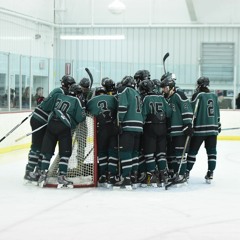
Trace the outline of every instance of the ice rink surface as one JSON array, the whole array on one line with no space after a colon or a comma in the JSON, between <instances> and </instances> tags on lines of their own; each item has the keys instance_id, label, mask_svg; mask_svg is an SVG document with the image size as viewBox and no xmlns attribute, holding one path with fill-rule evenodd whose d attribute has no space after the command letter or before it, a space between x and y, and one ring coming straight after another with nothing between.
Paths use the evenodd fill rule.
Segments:
<instances>
[{"instance_id":1,"label":"ice rink surface","mask_svg":"<svg viewBox=\"0 0 240 240\"><path fill-rule=\"evenodd\" d=\"M20 150L5 154L0 154L0 178L1 182L0 193L0 240L111 240L240 240L240 141L218 141L218 153L217 166L212 184L206 184L204 179L207 169L207 158L203 147L197 157L197 161L191 173L188 185L178 188L171 188L167 191L161 188L144 188L131 191L121 190L110 190L101 188L67 189L40 188L32 185L24 185L23 177L27 160L28 149Z\"/></svg>"}]
</instances>

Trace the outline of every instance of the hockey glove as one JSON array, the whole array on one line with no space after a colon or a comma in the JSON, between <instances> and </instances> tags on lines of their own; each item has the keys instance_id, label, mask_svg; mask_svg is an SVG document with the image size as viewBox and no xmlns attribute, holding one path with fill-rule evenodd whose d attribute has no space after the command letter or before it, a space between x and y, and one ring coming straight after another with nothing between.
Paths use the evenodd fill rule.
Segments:
<instances>
[{"instance_id":1,"label":"hockey glove","mask_svg":"<svg viewBox=\"0 0 240 240\"><path fill-rule=\"evenodd\" d=\"M221 133L221 123L218 123L218 132Z\"/></svg>"},{"instance_id":2,"label":"hockey glove","mask_svg":"<svg viewBox=\"0 0 240 240\"><path fill-rule=\"evenodd\" d=\"M191 137L193 134L194 130L191 124L187 124L189 125L185 125L183 129L184 134L187 136Z\"/></svg>"}]
</instances>

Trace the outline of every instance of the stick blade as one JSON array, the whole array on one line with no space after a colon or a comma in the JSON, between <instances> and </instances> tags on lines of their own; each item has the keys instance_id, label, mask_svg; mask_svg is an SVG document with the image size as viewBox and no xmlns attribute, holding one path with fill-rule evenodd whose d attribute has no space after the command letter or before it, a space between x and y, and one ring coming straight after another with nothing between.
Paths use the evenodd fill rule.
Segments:
<instances>
[{"instance_id":1,"label":"stick blade","mask_svg":"<svg viewBox=\"0 0 240 240\"><path fill-rule=\"evenodd\" d=\"M168 51L164 56L163 59L164 62L169 56L170 55Z\"/></svg>"}]
</instances>

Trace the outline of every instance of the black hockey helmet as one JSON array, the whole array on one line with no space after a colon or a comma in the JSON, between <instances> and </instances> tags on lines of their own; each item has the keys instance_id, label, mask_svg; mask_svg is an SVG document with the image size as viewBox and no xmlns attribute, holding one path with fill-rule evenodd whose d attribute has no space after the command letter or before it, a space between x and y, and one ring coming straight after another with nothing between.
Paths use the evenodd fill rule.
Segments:
<instances>
[{"instance_id":1,"label":"black hockey helmet","mask_svg":"<svg viewBox=\"0 0 240 240\"><path fill-rule=\"evenodd\" d=\"M134 75L134 79L136 80L137 86L138 88L139 86L140 82L144 80L149 80L150 78L150 72L147 70L138 70Z\"/></svg>"},{"instance_id":2,"label":"black hockey helmet","mask_svg":"<svg viewBox=\"0 0 240 240\"><path fill-rule=\"evenodd\" d=\"M109 77L104 77L103 79L102 77L101 84L104 88L105 86L105 81L109 79Z\"/></svg>"},{"instance_id":3,"label":"black hockey helmet","mask_svg":"<svg viewBox=\"0 0 240 240\"><path fill-rule=\"evenodd\" d=\"M176 75L173 73L168 72L164 74L163 74L161 78L161 82L166 79L168 79L171 80L169 79L176 81Z\"/></svg>"},{"instance_id":4,"label":"black hockey helmet","mask_svg":"<svg viewBox=\"0 0 240 240\"><path fill-rule=\"evenodd\" d=\"M74 96L79 96L82 92L81 86L78 84L73 84L69 87L68 91L69 95Z\"/></svg>"},{"instance_id":5,"label":"black hockey helmet","mask_svg":"<svg viewBox=\"0 0 240 240\"><path fill-rule=\"evenodd\" d=\"M79 85L84 88L89 88L90 86L90 82L89 78L82 78L80 81Z\"/></svg>"},{"instance_id":6,"label":"black hockey helmet","mask_svg":"<svg viewBox=\"0 0 240 240\"><path fill-rule=\"evenodd\" d=\"M209 84L210 82L208 77L205 77L204 76L200 77L197 81L197 85L200 87L205 87L209 86Z\"/></svg>"},{"instance_id":7,"label":"black hockey helmet","mask_svg":"<svg viewBox=\"0 0 240 240\"><path fill-rule=\"evenodd\" d=\"M64 75L60 81L61 81L62 88L63 87L64 87L68 89L71 85L76 83L74 78L68 75Z\"/></svg>"},{"instance_id":8,"label":"black hockey helmet","mask_svg":"<svg viewBox=\"0 0 240 240\"><path fill-rule=\"evenodd\" d=\"M97 96L101 94L107 94L107 92L105 88L101 86L100 87L96 87L95 91L95 95Z\"/></svg>"},{"instance_id":9,"label":"black hockey helmet","mask_svg":"<svg viewBox=\"0 0 240 240\"><path fill-rule=\"evenodd\" d=\"M147 70L138 70L134 75L134 79L142 81L145 80L150 79L150 72Z\"/></svg>"},{"instance_id":10,"label":"black hockey helmet","mask_svg":"<svg viewBox=\"0 0 240 240\"><path fill-rule=\"evenodd\" d=\"M109 78L107 79L106 79L104 83L106 84L104 86L107 92L113 92L115 89L115 84L113 80Z\"/></svg>"},{"instance_id":11,"label":"black hockey helmet","mask_svg":"<svg viewBox=\"0 0 240 240\"><path fill-rule=\"evenodd\" d=\"M152 79L152 81L155 87L160 87L161 83L162 82L158 79Z\"/></svg>"},{"instance_id":12,"label":"black hockey helmet","mask_svg":"<svg viewBox=\"0 0 240 240\"><path fill-rule=\"evenodd\" d=\"M163 75L165 75L165 77L160 79L162 80L161 81L160 86L161 88L168 87L170 88L168 89L171 89L176 86L174 85L176 84L175 82L176 78L174 73L168 73Z\"/></svg>"},{"instance_id":13,"label":"black hockey helmet","mask_svg":"<svg viewBox=\"0 0 240 240\"><path fill-rule=\"evenodd\" d=\"M139 89L140 93L149 93L153 92L154 87L154 83L150 80L144 80L140 82Z\"/></svg>"},{"instance_id":14,"label":"black hockey helmet","mask_svg":"<svg viewBox=\"0 0 240 240\"><path fill-rule=\"evenodd\" d=\"M124 86L135 87L136 83L133 77L131 76L126 76L122 79L121 83L123 87Z\"/></svg>"}]
</instances>

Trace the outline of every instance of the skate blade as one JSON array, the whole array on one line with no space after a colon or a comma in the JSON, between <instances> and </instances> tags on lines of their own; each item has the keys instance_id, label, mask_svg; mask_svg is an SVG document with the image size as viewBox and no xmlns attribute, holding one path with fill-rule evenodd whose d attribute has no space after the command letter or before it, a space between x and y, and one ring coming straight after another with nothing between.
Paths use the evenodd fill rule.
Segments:
<instances>
[{"instance_id":1,"label":"skate blade","mask_svg":"<svg viewBox=\"0 0 240 240\"><path fill-rule=\"evenodd\" d=\"M211 179L206 179L206 183L209 184L211 184L212 179L211 181Z\"/></svg>"},{"instance_id":2,"label":"skate blade","mask_svg":"<svg viewBox=\"0 0 240 240\"><path fill-rule=\"evenodd\" d=\"M157 183L152 183L151 182L150 187L157 188L158 187Z\"/></svg>"},{"instance_id":3,"label":"skate blade","mask_svg":"<svg viewBox=\"0 0 240 240\"><path fill-rule=\"evenodd\" d=\"M69 185L59 184L57 186L58 189L65 188L73 189L75 187L73 185Z\"/></svg>"},{"instance_id":4,"label":"skate blade","mask_svg":"<svg viewBox=\"0 0 240 240\"><path fill-rule=\"evenodd\" d=\"M107 183L98 183L98 187L108 188L107 187Z\"/></svg>"},{"instance_id":5,"label":"skate blade","mask_svg":"<svg viewBox=\"0 0 240 240\"><path fill-rule=\"evenodd\" d=\"M46 185L46 181L41 181L43 182L38 183L38 185L41 189L42 188Z\"/></svg>"},{"instance_id":6,"label":"skate blade","mask_svg":"<svg viewBox=\"0 0 240 240\"><path fill-rule=\"evenodd\" d=\"M172 187L179 188L184 187L182 186L186 186L189 184L186 182L182 182L184 183L177 183L172 185Z\"/></svg>"},{"instance_id":7,"label":"skate blade","mask_svg":"<svg viewBox=\"0 0 240 240\"><path fill-rule=\"evenodd\" d=\"M27 185L31 185L38 186L38 182L37 181L33 181L24 179L24 184Z\"/></svg>"},{"instance_id":8,"label":"skate blade","mask_svg":"<svg viewBox=\"0 0 240 240\"><path fill-rule=\"evenodd\" d=\"M113 186L113 190L126 190L131 191L133 189L131 185L128 185L124 186L120 186L122 187L118 186Z\"/></svg>"},{"instance_id":9,"label":"skate blade","mask_svg":"<svg viewBox=\"0 0 240 240\"><path fill-rule=\"evenodd\" d=\"M159 182L158 187L160 187L164 188L168 183L160 183Z\"/></svg>"},{"instance_id":10,"label":"skate blade","mask_svg":"<svg viewBox=\"0 0 240 240\"><path fill-rule=\"evenodd\" d=\"M132 188L135 189L136 189L140 186L139 185L138 183L134 183L133 185L132 183Z\"/></svg>"},{"instance_id":11,"label":"skate blade","mask_svg":"<svg viewBox=\"0 0 240 240\"><path fill-rule=\"evenodd\" d=\"M106 186L107 189L112 189L113 187L113 185L109 183L107 183Z\"/></svg>"},{"instance_id":12,"label":"skate blade","mask_svg":"<svg viewBox=\"0 0 240 240\"><path fill-rule=\"evenodd\" d=\"M143 184L140 184L140 187L145 188L149 185L145 184L141 183Z\"/></svg>"}]
</instances>

